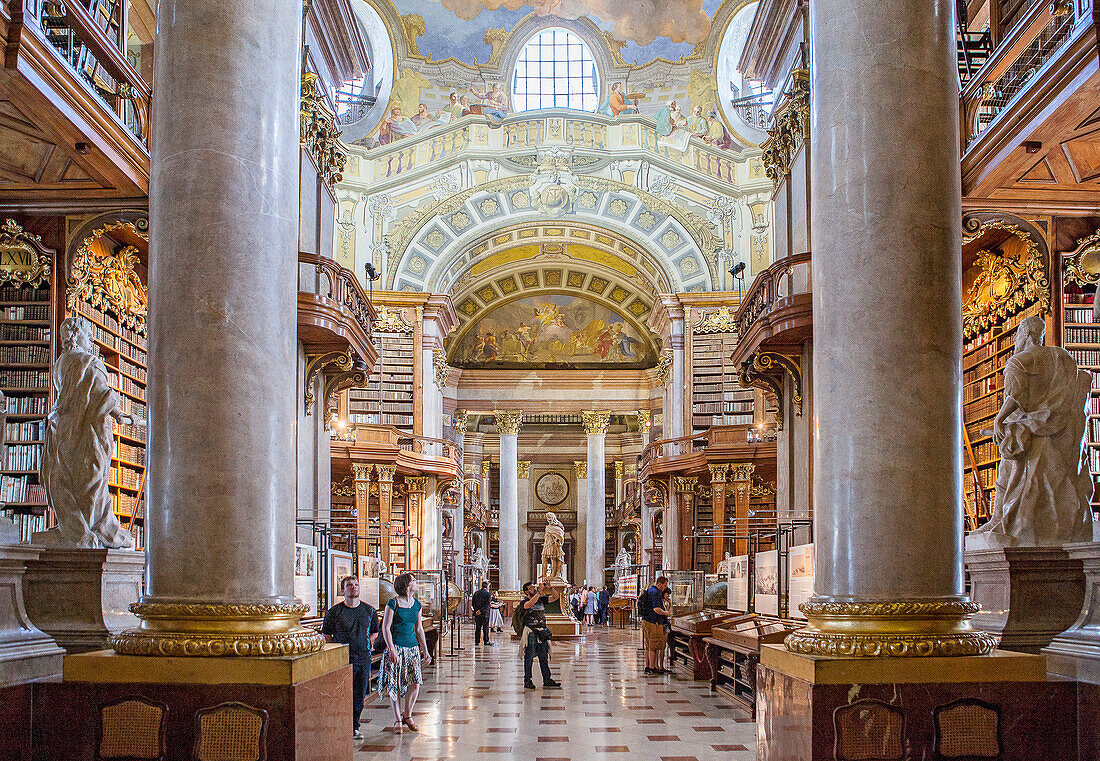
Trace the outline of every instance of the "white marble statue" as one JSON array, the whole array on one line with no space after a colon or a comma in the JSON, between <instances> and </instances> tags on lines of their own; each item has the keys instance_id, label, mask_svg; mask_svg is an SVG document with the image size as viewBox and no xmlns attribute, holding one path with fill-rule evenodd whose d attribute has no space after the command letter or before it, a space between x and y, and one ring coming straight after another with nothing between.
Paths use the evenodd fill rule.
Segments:
<instances>
[{"instance_id":1,"label":"white marble statue","mask_svg":"<svg viewBox=\"0 0 1100 761\"><path fill-rule=\"evenodd\" d=\"M482 547L478 544L475 548L471 562L471 566L473 575L473 588L479 589L482 582L488 578L489 565L489 561Z\"/></svg>"},{"instance_id":2,"label":"white marble statue","mask_svg":"<svg viewBox=\"0 0 1100 761\"><path fill-rule=\"evenodd\" d=\"M128 548L134 545L132 534L122 528L113 511L108 486L113 443L111 419L127 424L133 424L133 418L121 412L118 395L110 385L105 365L95 352L90 324L81 317L65 318L60 327L61 353L55 364L53 386L56 400L47 420L41 473L49 505L59 525L33 536L34 543L52 547L97 548Z\"/></svg>"},{"instance_id":3,"label":"white marble statue","mask_svg":"<svg viewBox=\"0 0 1100 761\"><path fill-rule=\"evenodd\" d=\"M1071 542L1091 541L1092 529L1089 507L1093 485L1084 448L1085 410L1091 386L1090 373L1079 370L1073 357L1061 347L1044 346L1045 322L1035 315L1022 321L1018 328L1014 352L1004 368L1004 402L993 423L993 439L1002 457L996 482L994 508L990 520L967 537L967 550L1011 546L1058 546Z\"/></svg>"},{"instance_id":4,"label":"white marble statue","mask_svg":"<svg viewBox=\"0 0 1100 761\"><path fill-rule=\"evenodd\" d=\"M733 566L733 556L728 552L726 552L723 560L718 562L717 569L717 574L721 577L728 578L728 577Z\"/></svg>"},{"instance_id":5,"label":"white marble statue","mask_svg":"<svg viewBox=\"0 0 1100 761\"><path fill-rule=\"evenodd\" d=\"M629 567L631 564L631 554L628 548L624 546L619 550L614 563L615 567L620 569Z\"/></svg>"},{"instance_id":6,"label":"white marble statue","mask_svg":"<svg viewBox=\"0 0 1100 761\"><path fill-rule=\"evenodd\" d=\"M553 512L547 512L547 524L544 535L541 559L544 581L560 581L565 582L565 565L564 550L565 530L563 525Z\"/></svg>"},{"instance_id":7,"label":"white marble statue","mask_svg":"<svg viewBox=\"0 0 1100 761\"><path fill-rule=\"evenodd\" d=\"M367 578L374 578L379 579L387 573L387 565L379 557L373 556L367 556L363 562L364 573Z\"/></svg>"}]
</instances>

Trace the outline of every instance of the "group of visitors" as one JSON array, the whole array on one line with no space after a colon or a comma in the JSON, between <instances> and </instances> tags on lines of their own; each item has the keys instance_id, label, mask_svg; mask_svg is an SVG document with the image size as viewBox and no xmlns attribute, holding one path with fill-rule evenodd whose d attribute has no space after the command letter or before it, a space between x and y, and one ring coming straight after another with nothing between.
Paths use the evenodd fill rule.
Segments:
<instances>
[{"instance_id":1,"label":"group of visitors","mask_svg":"<svg viewBox=\"0 0 1100 761\"><path fill-rule=\"evenodd\" d=\"M585 623L589 626L608 623L608 616L611 594L606 587L600 587L598 591L591 585L584 585L570 589L568 596L570 607L577 620Z\"/></svg>"}]
</instances>

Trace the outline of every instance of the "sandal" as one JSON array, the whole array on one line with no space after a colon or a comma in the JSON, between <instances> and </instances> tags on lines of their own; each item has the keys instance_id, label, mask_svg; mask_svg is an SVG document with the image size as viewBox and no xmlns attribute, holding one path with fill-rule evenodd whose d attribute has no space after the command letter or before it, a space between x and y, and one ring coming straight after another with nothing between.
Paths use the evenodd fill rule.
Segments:
<instances>
[{"instance_id":1,"label":"sandal","mask_svg":"<svg viewBox=\"0 0 1100 761\"><path fill-rule=\"evenodd\" d=\"M403 724L413 731L418 732L419 728L413 721L411 717L406 717L408 718L403 718Z\"/></svg>"},{"instance_id":2,"label":"sandal","mask_svg":"<svg viewBox=\"0 0 1100 761\"><path fill-rule=\"evenodd\" d=\"M403 734L403 722L395 722L393 726L386 728L391 732L395 734Z\"/></svg>"}]
</instances>

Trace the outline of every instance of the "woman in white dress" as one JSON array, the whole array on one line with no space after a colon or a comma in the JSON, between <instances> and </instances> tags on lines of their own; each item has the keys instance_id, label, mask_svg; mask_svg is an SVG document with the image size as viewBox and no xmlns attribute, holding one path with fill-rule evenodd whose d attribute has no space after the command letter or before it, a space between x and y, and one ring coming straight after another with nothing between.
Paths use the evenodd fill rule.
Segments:
<instances>
[{"instance_id":1,"label":"woman in white dress","mask_svg":"<svg viewBox=\"0 0 1100 761\"><path fill-rule=\"evenodd\" d=\"M490 631L503 632L503 627L504 623L502 618L501 609L504 605L499 599L495 591L493 591L490 603L489 623Z\"/></svg>"},{"instance_id":2,"label":"woman in white dress","mask_svg":"<svg viewBox=\"0 0 1100 761\"><path fill-rule=\"evenodd\" d=\"M596 606L596 594L594 589L590 586L585 588L584 597L584 613L586 622L588 626L593 626L595 622Z\"/></svg>"}]
</instances>

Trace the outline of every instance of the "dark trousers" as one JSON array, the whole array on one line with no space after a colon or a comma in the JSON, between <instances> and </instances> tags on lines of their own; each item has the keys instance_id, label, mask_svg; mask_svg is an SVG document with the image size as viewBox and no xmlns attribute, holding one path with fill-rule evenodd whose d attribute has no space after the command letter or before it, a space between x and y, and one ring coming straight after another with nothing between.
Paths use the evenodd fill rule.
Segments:
<instances>
[{"instance_id":1,"label":"dark trousers","mask_svg":"<svg viewBox=\"0 0 1100 761\"><path fill-rule=\"evenodd\" d=\"M483 616L475 616L475 645L481 643L482 632L484 635L484 642L489 645L489 618L487 614Z\"/></svg>"},{"instance_id":2,"label":"dark trousers","mask_svg":"<svg viewBox=\"0 0 1100 761\"><path fill-rule=\"evenodd\" d=\"M544 685L548 682L552 681L552 677L548 661L549 643L535 641L534 637L529 635L528 642L525 649L524 658L524 681L528 682L532 681L532 670L534 658L538 657Z\"/></svg>"},{"instance_id":3,"label":"dark trousers","mask_svg":"<svg viewBox=\"0 0 1100 761\"><path fill-rule=\"evenodd\" d=\"M360 719L363 709L365 696L369 686L371 667L369 659L364 661L352 661L353 674L352 691L353 723L353 729L358 731L360 724Z\"/></svg>"}]
</instances>

